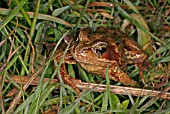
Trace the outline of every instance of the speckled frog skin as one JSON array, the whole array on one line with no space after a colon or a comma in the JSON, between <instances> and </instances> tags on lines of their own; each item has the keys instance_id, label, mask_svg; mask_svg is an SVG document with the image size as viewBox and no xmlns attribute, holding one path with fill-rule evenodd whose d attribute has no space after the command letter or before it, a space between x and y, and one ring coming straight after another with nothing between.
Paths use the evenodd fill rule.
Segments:
<instances>
[{"instance_id":1,"label":"speckled frog skin","mask_svg":"<svg viewBox=\"0 0 170 114\"><path fill-rule=\"evenodd\" d=\"M103 78L107 77L106 76L106 71L108 67L108 71L109 77L112 80L120 82L124 84L125 85L130 85L134 86L137 85L137 82L131 79L124 71L126 68L128 63L129 64L139 64L145 61L147 57L147 56L142 50L136 41L133 40L125 34L121 32L118 30L111 29L103 27L99 27L96 31L92 32L91 28L85 28L80 30L78 34L75 42L71 44L70 50L68 52L66 56L65 62L68 63L79 63L87 72L95 74L100 76ZM65 82L66 83L72 86L74 86L70 80L72 80L63 68L60 69L65 71L61 71L61 73ZM71 58L70 60L69 62L69 58Z\"/></svg>"}]
</instances>

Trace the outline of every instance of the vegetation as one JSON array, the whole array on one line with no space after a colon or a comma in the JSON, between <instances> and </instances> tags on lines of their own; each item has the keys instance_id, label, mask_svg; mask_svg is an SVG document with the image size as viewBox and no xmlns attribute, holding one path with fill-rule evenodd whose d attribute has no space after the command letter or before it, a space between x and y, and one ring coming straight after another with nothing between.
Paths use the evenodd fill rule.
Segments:
<instances>
[{"instance_id":1,"label":"vegetation","mask_svg":"<svg viewBox=\"0 0 170 114\"><path fill-rule=\"evenodd\" d=\"M118 0L64 0L4 0L0 2L0 113L4 114L12 113L16 114L21 113L31 114L48 113L60 113L64 114L73 113L113 113L120 114L153 113L166 114L170 113L170 95L169 91L170 59L170 0ZM112 85L116 85L116 87L123 86L121 83L112 81L106 75L106 79L102 79L86 72L78 65L68 65L68 71L70 75L87 83L94 83L107 85L107 88L101 92L100 90L94 92L94 88L88 90L84 88L84 90L80 96L68 85L63 83L61 79L57 81L56 76L63 61L65 54L58 64L54 58L55 52L58 46L61 42L68 34L76 31L84 27L90 27L94 29L99 26L112 27L118 29L126 33L137 41L141 45L148 55L148 59L152 67L143 70L146 84L143 86L139 74L139 69L134 65L129 65L125 72L132 78L137 81L142 85L140 89L147 89L159 91L163 94L151 96L150 92L144 96L140 97L135 96L130 93L126 93L126 95L110 92L113 90ZM48 49L45 45L46 42L51 43L57 43L50 54L48 53ZM56 69L52 68L54 63L56 65ZM165 97L160 96L166 93ZM66 48L65 53L69 50Z\"/></svg>"}]
</instances>

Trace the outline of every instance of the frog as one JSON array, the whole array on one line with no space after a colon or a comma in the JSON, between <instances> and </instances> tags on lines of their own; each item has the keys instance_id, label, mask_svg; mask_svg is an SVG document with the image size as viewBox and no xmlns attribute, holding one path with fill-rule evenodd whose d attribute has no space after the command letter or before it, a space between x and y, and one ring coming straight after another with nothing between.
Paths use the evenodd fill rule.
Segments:
<instances>
[{"instance_id":1,"label":"frog","mask_svg":"<svg viewBox=\"0 0 170 114\"><path fill-rule=\"evenodd\" d=\"M60 68L60 75L61 75L64 82L65 83L69 85L78 93L80 93L80 89L76 88L75 83L81 83L81 80L71 78L66 69L65 65L66 63L71 64L78 64L89 73L99 76L102 78L106 78L107 73L106 73L108 70L108 75L109 79L119 82L126 86L137 86L138 84L137 82L130 78L128 74L124 72L127 68L128 64L137 64L142 70L142 63L143 63L148 60L147 59L147 55L136 41L126 34L117 29L110 28L104 27L98 27L94 32L91 27L87 27L81 29L73 35L67 36L65 41L66 42L61 44L62 49L59 50L61 51L56 51L57 55L56 56L56 60L60 60L62 56L63 52L60 50L64 50L66 45L70 42L70 47L66 54L65 59ZM144 81L142 71L140 71L140 75L144 83ZM68 37L72 37L69 39L73 39L68 41Z\"/></svg>"}]
</instances>

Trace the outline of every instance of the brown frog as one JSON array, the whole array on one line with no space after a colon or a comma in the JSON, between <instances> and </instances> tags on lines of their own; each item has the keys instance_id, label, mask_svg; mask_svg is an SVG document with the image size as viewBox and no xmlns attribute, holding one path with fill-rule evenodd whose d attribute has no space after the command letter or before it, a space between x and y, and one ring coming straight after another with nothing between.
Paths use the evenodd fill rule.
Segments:
<instances>
[{"instance_id":1,"label":"brown frog","mask_svg":"<svg viewBox=\"0 0 170 114\"><path fill-rule=\"evenodd\" d=\"M91 28L85 28L80 30L77 37L76 41L71 45L70 49L66 55L65 60L66 63L70 63L72 64L79 63L87 72L95 74L100 76L103 78L107 77L106 76L106 70L108 69L109 78L115 81L121 82L125 85L130 85L134 86L137 85L137 82L131 79L124 71L126 68L128 63L129 64L140 64L146 61L147 56L142 50L136 41L133 40L129 37L123 33L117 30L115 30L103 27L99 27L94 33ZM80 93L73 83L74 79L70 77L66 70L65 71L65 67L64 63L63 63L60 69L60 73L63 78L63 81L73 87L73 89ZM62 53L61 53L57 55L57 61L61 57ZM138 65L141 66L143 65Z\"/></svg>"}]
</instances>

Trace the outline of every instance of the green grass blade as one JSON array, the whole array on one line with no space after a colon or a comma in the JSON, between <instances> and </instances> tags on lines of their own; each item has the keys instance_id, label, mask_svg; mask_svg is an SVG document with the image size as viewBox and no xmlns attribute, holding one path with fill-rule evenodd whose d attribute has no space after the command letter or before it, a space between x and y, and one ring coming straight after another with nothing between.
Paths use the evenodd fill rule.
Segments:
<instances>
[{"instance_id":1,"label":"green grass blade","mask_svg":"<svg viewBox=\"0 0 170 114\"><path fill-rule=\"evenodd\" d=\"M124 0L124 1L134 12L139 14L139 12L136 8L131 2L132 1L127 0Z\"/></svg>"},{"instance_id":2,"label":"green grass blade","mask_svg":"<svg viewBox=\"0 0 170 114\"><path fill-rule=\"evenodd\" d=\"M20 53L15 56L14 57L7 65L4 70L5 71L6 71L16 62L20 55L22 51Z\"/></svg>"},{"instance_id":3,"label":"green grass blade","mask_svg":"<svg viewBox=\"0 0 170 114\"><path fill-rule=\"evenodd\" d=\"M24 8L21 8L21 12L23 16L26 20L29 25L30 27L31 25L31 19L30 19L28 14L27 13ZM19 4L19 1L17 0L13 0L18 4Z\"/></svg>"},{"instance_id":4,"label":"green grass blade","mask_svg":"<svg viewBox=\"0 0 170 114\"><path fill-rule=\"evenodd\" d=\"M37 0L36 4L36 8L34 13L33 20L31 27L30 34L31 40L33 35L34 34L36 22L37 22L38 12L40 5L40 1L42 0Z\"/></svg>"},{"instance_id":5,"label":"green grass blade","mask_svg":"<svg viewBox=\"0 0 170 114\"><path fill-rule=\"evenodd\" d=\"M0 31L4 28L7 23L18 13L27 1L28 0L23 0L9 13L10 14L6 16L4 20L0 23Z\"/></svg>"},{"instance_id":6,"label":"green grass blade","mask_svg":"<svg viewBox=\"0 0 170 114\"><path fill-rule=\"evenodd\" d=\"M74 101L76 102L74 102L70 105L60 111L58 114L70 114L78 104L82 99L90 93L90 91L88 90L87 90L83 91L84 92L80 95L81 96Z\"/></svg>"},{"instance_id":7,"label":"green grass blade","mask_svg":"<svg viewBox=\"0 0 170 114\"><path fill-rule=\"evenodd\" d=\"M55 22L59 24L65 25L69 27L72 27L72 25L68 22L64 20L54 16L44 14L38 13L37 19L39 19L49 21ZM0 14L4 15L8 15L7 14L9 11L9 9L0 8ZM27 13L31 19L32 18L34 17L34 12L27 12ZM22 17L24 16L20 13L19 13L14 16L18 17Z\"/></svg>"},{"instance_id":8,"label":"green grass blade","mask_svg":"<svg viewBox=\"0 0 170 114\"><path fill-rule=\"evenodd\" d=\"M34 98L34 95L33 94L31 95L18 107L14 112L14 114L17 114L23 110L31 103Z\"/></svg>"},{"instance_id":9,"label":"green grass blade","mask_svg":"<svg viewBox=\"0 0 170 114\"><path fill-rule=\"evenodd\" d=\"M53 16L57 16L61 14L63 12L69 9L70 6L64 6L66 7L59 8L54 10L52 14Z\"/></svg>"}]
</instances>

